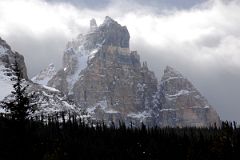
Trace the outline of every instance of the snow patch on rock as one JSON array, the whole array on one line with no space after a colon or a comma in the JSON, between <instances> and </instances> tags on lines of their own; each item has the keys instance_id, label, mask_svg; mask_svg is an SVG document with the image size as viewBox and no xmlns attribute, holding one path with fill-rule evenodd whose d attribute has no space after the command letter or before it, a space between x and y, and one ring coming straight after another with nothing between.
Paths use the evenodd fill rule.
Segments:
<instances>
[{"instance_id":1,"label":"snow patch on rock","mask_svg":"<svg viewBox=\"0 0 240 160\"><path fill-rule=\"evenodd\" d=\"M60 92L60 91L52 87L50 87L43 85L44 88L51 91L56 92Z\"/></svg>"},{"instance_id":2,"label":"snow patch on rock","mask_svg":"<svg viewBox=\"0 0 240 160\"><path fill-rule=\"evenodd\" d=\"M148 117L151 117L151 114L149 112L145 111L141 112L135 113L133 113L128 114L127 116L133 118L144 120L145 119Z\"/></svg>"},{"instance_id":3,"label":"snow patch on rock","mask_svg":"<svg viewBox=\"0 0 240 160\"><path fill-rule=\"evenodd\" d=\"M183 90L178 91L176 94L174 94L170 95L172 94L166 94L166 96L168 99L172 99L176 98L180 96L187 95L191 93L193 93L193 91Z\"/></svg>"}]
</instances>

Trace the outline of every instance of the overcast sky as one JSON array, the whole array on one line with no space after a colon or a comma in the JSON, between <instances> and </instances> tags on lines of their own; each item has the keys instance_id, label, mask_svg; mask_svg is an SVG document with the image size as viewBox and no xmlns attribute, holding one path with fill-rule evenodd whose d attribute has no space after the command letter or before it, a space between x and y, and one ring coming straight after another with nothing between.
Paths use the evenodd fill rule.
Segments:
<instances>
[{"instance_id":1,"label":"overcast sky","mask_svg":"<svg viewBox=\"0 0 240 160\"><path fill-rule=\"evenodd\" d=\"M215 108L223 120L235 120L240 122L240 57L240 0L234 0L141 0L67 0L0 0L0 36L4 39L11 45L13 49L24 55L30 77L37 73L50 63L55 63L58 68L61 67L63 51L67 42L80 33L84 33L88 30L89 20L94 17L100 25L106 15L110 16L119 22L119 23L128 27L131 37L130 41L131 45L131 50L137 50L143 61L147 61L150 68L155 71L156 75L160 79L165 66L168 65L172 66L178 70L194 84Z\"/></svg>"}]
</instances>

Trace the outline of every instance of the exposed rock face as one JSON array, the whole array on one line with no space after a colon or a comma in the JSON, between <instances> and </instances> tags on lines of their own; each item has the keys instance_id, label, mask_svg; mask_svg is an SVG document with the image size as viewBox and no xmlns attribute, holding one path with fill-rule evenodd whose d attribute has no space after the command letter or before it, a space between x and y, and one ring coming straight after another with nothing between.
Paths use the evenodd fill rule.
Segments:
<instances>
[{"instance_id":1,"label":"exposed rock face","mask_svg":"<svg viewBox=\"0 0 240 160\"><path fill-rule=\"evenodd\" d=\"M218 115L215 110L211 107L207 101L193 85L185 78L178 72L172 68L168 66L165 70L160 85L158 93L160 110L159 111L160 114L159 123L162 126L205 126L212 125L216 122L216 125L220 125L220 120Z\"/></svg>"},{"instance_id":2,"label":"exposed rock face","mask_svg":"<svg viewBox=\"0 0 240 160\"><path fill-rule=\"evenodd\" d=\"M134 121L137 123L145 122L149 121L149 125L153 125L155 120L151 115L151 103L154 94L157 90L157 80L153 72L149 71L146 63L142 66L140 62L140 58L136 51L130 51L129 46L129 39L130 37L127 28L122 26L115 21L108 17L106 17L104 23L94 30L85 35L78 36L76 40L69 42L65 51L63 61L64 68L58 72L48 84L52 87L59 89L73 99L75 103L85 109L87 113L91 115L93 119L102 120L106 120L106 122L113 122L118 123L120 119L127 122Z\"/></svg>"},{"instance_id":3,"label":"exposed rock face","mask_svg":"<svg viewBox=\"0 0 240 160\"><path fill-rule=\"evenodd\" d=\"M13 67L12 67L15 62L16 61L19 67L23 81L23 85L29 85L26 92L30 94L35 93L36 97L35 96L37 105L36 111L33 116L36 115L49 115L54 114L58 112L71 112L73 113L78 112L79 114L80 110L79 109L75 107L75 105L70 103L67 98L66 96L65 96L59 91L53 88L48 87L37 84L35 84L28 80L28 78L24 60L23 56L17 53L12 51L10 46L3 40L0 37L0 89L1 87L0 94L0 101L8 101L11 96L11 92L13 89L12 85L15 83L11 80L15 75L15 73ZM0 112L5 112L7 111L3 110L0 106ZM54 68L51 66L49 66L49 68ZM47 76L49 75L47 74L43 74Z\"/></svg>"},{"instance_id":4,"label":"exposed rock face","mask_svg":"<svg viewBox=\"0 0 240 160\"><path fill-rule=\"evenodd\" d=\"M25 65L24 61L24 57L18 53L11 50L11 48L5 41L1 39L1 36L0 39L0 65L2 65L7 68L12 68L12 64L16 63L14 62L16 61L21 71L21 77L25 79L28 79L26 66Z\"/></svg>"},{"instance_id":5,"label":"exposed rock face","mask_svg":"<svg viewBox=\"0 0 240 160\"><path fill-rule=\"evenodd\" d=\"M26 66L25 65L23 56L11 50L11 48L5 41L0 38L0 101L4 99L6 96L10 94L13 88L11 79L14 73L13 72L13 64L15 64L15 60L16 61L21 71L21 77L27 79L28 79L27 74Z\"/></svg>"},{"instance_id":6,"label":"exposed rock face","mask_svg":"<svg viewBox=\"0 0 240 160\"><path fill-rule=\"evenodd\" d=\"M129 42L130 36L126 26L122 26L120 25L115 21L109 17L106 17L103 23L99 28L99 34L101 35L100 37L104 38L104 44L106 45L117 46L123 48L129 48Z\"/></svg>"}]
</instances>

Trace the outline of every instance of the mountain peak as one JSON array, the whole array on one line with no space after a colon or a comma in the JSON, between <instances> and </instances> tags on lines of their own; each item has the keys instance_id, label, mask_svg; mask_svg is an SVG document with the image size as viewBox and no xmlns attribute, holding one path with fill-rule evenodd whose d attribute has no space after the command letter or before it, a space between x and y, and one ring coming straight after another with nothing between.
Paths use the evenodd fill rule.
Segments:
<instances>
[{"instance_id":1,"label":"mountain peak","mask_svg":"<svg viewBox=\"0 0 240 160\"><path fill-rule=\"evenodd\" d=\"M123 48L129 48L129 43L130 35L126 26L122 26L116 21L111 18L112 17L106 16L104 21L103 23L98 29L101 33L104 36L102 37L105 41L104 44L107 45L117 46Z\"/></svg>"},{"instance_id":2,"label":"mountain peak","mask_svg":"<svg viewBox=\"0 0 240 160\"><path fill-rule=\"evenodd\" d=\"M174 73L180 73L172 67L167 65L164 71L164 73L171 73L169 72Z\"/></svg>"},{"instance_id":3,"label":"mountain peak","mask_svg":"<svg viewBox=\"0 0 240 160\"><path fill-rule=\"evenodd\" d=\"M108 25L112 23L119 24L117 22L110 17L108 16L106 16L104 20L103 25L105 24L106 25L107 24Z\"/></svg>"},{"instance_id":4,"label":"mountain peak","mask_svg":"<svg viewBox=\"0 0 240 160\"><path fill-rule=\"evenodd\" d=\"M172 67L170 66L166 66L166 68L164 70L164 74L162 78L163 81L169 79L170 78L174 78L172 77L177 78L183 78L183 75Z\"/></svg>"},{"instance_id":5,"label":"mountain peak","mask_svg":"<svg viewBox=\"0 0 240 160\"><path fill-rule=\"evenodd\" d=\"M207 101L188 79L183 77L180 73L173 68L169 66L167 66L164 71L164 74L161 81L159 89L160 100L159 101L162 108L161 111L162 117L167 117L161 122L163 127L168 125L173 126L207 126L211 125L215 123L218 125L220 124L220 120L216 112Z\"/></svg>"},{"instance_id":6,"label":"mountain peak","mask_svg":"<svg viewBox=\"0 0 240 160\"><path fill-rule=\"evenodd\" d=\"M3 40L0 36L0 54L3 54L7 52L5 51L11 50L11 47L7 44L5 40Z\"/></svg>"}]
</instances>

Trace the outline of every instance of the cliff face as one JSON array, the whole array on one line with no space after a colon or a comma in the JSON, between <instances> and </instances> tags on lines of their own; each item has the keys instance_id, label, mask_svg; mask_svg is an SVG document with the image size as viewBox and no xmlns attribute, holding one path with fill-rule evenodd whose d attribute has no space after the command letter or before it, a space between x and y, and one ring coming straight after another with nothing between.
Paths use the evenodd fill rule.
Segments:
<instances>
[{"instance_id":1,"label":"cliff face","mask_svg":"<svg viewBox=\"0 0 240 160\"><path fill-rule=\"evenodd\" d=\"M218 115L216 112L207 101L193 85L184 77L177 71L172 68L168 66L164 71L164 74L161 81L158 93L160 110L159 109L160 115L160 119L159 123L163 126L199 126L197 127L212 125L216 122L216 125L220 125L220 120Z\"/></svg>"},{"instance_id":2,"label":"cliff face","mask_svg":"<svg viewBox=\"0 0 240 160\"><path fill-rule=\"evenodd\" d=\"M12 68L13 66L11 65L15 63L15 61L16 61L18 65L21 72L21 78L28 79L26 66L24 61L24 57L18 53L11 50L11 48L4 40L0 38L0 65L3 65L1 66L8 68Z\"/></svg>"},{"instance_id":3,"label":"cliff face","mask_svg":"<svg viewBox=\"0 0 240 160\"><path fill-rule=\"evenodd\" d=\"M68 43L63 55L63 68L57 72L47 84L52 87L56 88L64 93L75 102L75 104L84 110L92 120L103 120L107 123L124 121L128 124L132 121L136 126L142 122L151 126L157 125L162 126L207 126L216 123L220 123L218 115L212 108L201 94L194 88L192 84L179 73L170 67L167 67L161 82L159 86L156 78L153 72L148 69L146 62L140 64L140 58L136 51L130 51L129 44L130 35L126 27L119 24L109 17L106 17L102 25L98 26L93 18L90 22L90 28L88 33L84 35L80 35L74 40Z\"/></svg>"},{"instance_id":4,"label":"cliff face","mask_svg":"<svg viewBox=\"0 0 240 160\"><path fill-rule=\"evenodd\" d=\"M11 80L14 75L14 69L13 64L17 63L21 72L19 73L21 74L20 76L25 79L28 79L27 74L26 66L25 65L23 56L11 50L11 48L5 41L0 38L0 101L10 94L13 89L13 85L12 87L13 82ZM1 112L1 108L0 110Z\"/></svg>"},{"instance_id":5,"label":"cliff face","mask_svg":"<svg viewBox=\"0 0 240 160\"><path fill-rule=\"evenodd\" d=\"M122 26L115 21L108 17L107 17L101 26L97 27L93 20L90 22L96 27L91 27L90 32L85 35L79 35L76 40L69 42L65 51L63 61L63 69L59 71L53 79L49 81L49 85L62 91L70 97L94 119L118 123L119 120L130 121L136 121L136 123L144 122L151 117L151 104L152 98L157 89L157 80L153 72L149 71L146 63L141 65L139 56L136 51L130 51L129 46L129 39L130 37L127 28ZM150 123L154 123L152 119Z\"/></svg>"}]
</instances>

